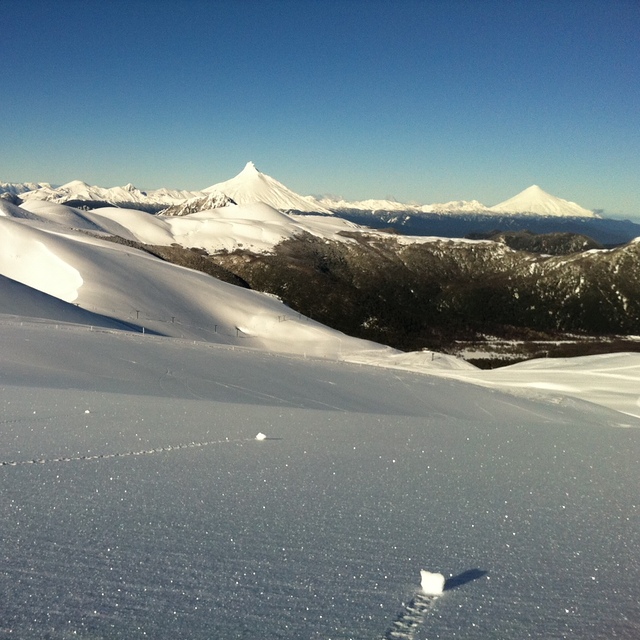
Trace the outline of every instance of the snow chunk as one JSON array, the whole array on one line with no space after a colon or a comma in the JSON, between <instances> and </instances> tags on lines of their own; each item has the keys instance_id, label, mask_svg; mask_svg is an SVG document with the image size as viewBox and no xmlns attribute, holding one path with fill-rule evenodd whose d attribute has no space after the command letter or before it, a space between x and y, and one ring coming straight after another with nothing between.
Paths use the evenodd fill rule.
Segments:
<instances>
[{"instance_id":1,"label":"snow chunk","mask_svg":"<svg viewBox=\"0 0 640 640\"><path fill-rule=\"evenodd\" d=\"M424 594L431 595L439 595L443 593L445 581L444 575L437 573L433 573L425 570L421 570L421 587Z\"/></svg>"},{"instance_id":2,"label":"snow chunk","mask_svg":"<svg viewBox=\"0 0 640 640\"><path fill-rule=\"evenodd\" d=\"M257 440L265 440L267 436L261 432L257 434L255 438Z\"/></svg>"}]
</instances>

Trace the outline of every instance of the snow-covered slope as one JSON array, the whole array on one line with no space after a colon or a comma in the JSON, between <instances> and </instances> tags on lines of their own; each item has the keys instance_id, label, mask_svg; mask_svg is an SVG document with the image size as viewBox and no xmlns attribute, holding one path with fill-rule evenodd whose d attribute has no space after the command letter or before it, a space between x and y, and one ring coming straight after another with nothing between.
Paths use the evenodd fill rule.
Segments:
<instances>
[{"instance_id":1,"label":"snow-covered slope","mask_svg":"<svg viewBox=\"0 0 640 640\"><path fill-rule=\"evenodd\" d=\"M638 511L640 428L620 429L620 414L591 404L527 399L444 378L206 343L0 318L0 514L2 549L0 634L7 638L247 639L372 638L617 638L635 640L640 634L636 594L640 565ZM444 573L444 594L425 605L420 594L420 569ZM616 377L601 378L613 389Z\"/></svg>"},{"instance_id":2,"label":"snow-covered slope","mask_svg":"<svg viewBox=\"0 0 640 640\"><path fill-rule=\"evenodd\" d=\"M223 193L239 204L245 204L257 202L262 202L282 211L295 211L330 214L331 212L309 199L295 193L273 178L259 171L252 162L248 162L245 167L238 175L231 179L211 186L203 190L207 193L217 191Z\"/></svg>"},{"instance_id":3,"label":"snow-covered slope","mask_svg":"<svg viewBox=\"0 0 640 640\"><path fill-rule=\"evenodd\" d=\"M86 310L0 274L0 314L7 316L14 316L19 319L27 318L66 323L71 323L88 327L99 327L117 330L125 330L136 331L141 329L130 323L124 323Z\"/></svg>"},{"instance_id":4,"label":"snow-covered slope","mask_svg":"<svg viewBox=\"0 0 640 640\"><path fill-rule=\"evenodd\" d=\"M30 200L19 206L0 202L0 214L16 218L28 218L45 227L52 224L60 224L66 227L107 233L144 243L168 246L175 243L185 247L203 248L210 253L243 249L255 252L269 252L278 243L297 234L305 232L325 238L348 242L352 240L340 234L345 231L354 231L360 227L336 216L292 215L283 213L264 203L258 202L240 205L231 205L181 216L152 215L135 209L104 207L89 211L85 211L52 202Z\"/></svg>"},{"instance_id":5,"label":"snow-covered slope","mask_svg":"<svg viewBox=\"0 0 640 640\"><path fill-rule=\"evenodd\" d=\"M515 196L490 208L492 212L510 214L514 213L521 214L531 213L540 215L551 216L578 217L596 217L594 213L577 204L549 194L536 185L532 185Z\"/></svg>"},{"instance_id":6,"label":"snow-covered slope","mask_svg":"<svg viewBox=\"0 0 640 640\"><path fill-rule=\"evenodd\" d=\"M149 332L226 344L236 344L269 351L359 360L370 358L372 351L381 363L398 355L395 350L373 343L349 337L293 312L274 297L229 285L202 273L175 266L140 251L72 230L58 221L45 224L38 220L28 220L0 216L0 274L55 297L116 321L137 324ZM105 209L110 218L90 212L77 212L88 215L81 221L107 228L106 221L119 226L118 217L135 229L135 235L156 243L165 243L190 231L179 228L183 225L207 225L210 220L187 217L162 219L136 210ZM262 217L262 224L251 226L267 234L270 223L264 219L268 214L276 227L285 215L264 204L244 205L246 210ZM61 208L73 216L75 210L51 203L29 203L34 208L43 211L52 208L57 215ZM16 314L16 300L0 296L0 313ZM236 218L227 221L232 233L241 226ZM226 212L239 207L225 207L222 211ZM456 366L460 366L455 358L448 358Z\"/></svg>"}]
</instances>

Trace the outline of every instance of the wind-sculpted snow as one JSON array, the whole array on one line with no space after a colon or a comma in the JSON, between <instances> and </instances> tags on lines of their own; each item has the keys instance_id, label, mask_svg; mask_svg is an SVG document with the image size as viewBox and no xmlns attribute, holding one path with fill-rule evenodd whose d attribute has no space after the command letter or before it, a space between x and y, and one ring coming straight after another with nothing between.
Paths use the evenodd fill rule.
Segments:
<instances>
[{"instance_id":1,"label":"wind-sculpted snow","mask_svg":"<svg viewBox=\"0 0 640 640\"><path fill-rule=\"evenodd\" d=\"M31 234L24 234L20 225L7 218L0 218L0 261L2 265L2 275L27 284L37 280L39 290L66 301L71 302L77 299L79 289L83 284L82 276L78 270L57 255L55 248L56 242L54 238L51 243L46 234L35 231Z\"/></svg>"}]
</instances>

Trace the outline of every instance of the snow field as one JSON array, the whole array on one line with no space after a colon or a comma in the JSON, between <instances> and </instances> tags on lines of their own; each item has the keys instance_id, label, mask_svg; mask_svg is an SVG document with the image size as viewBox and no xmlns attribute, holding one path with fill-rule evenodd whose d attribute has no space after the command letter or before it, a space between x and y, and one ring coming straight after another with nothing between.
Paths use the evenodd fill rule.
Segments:
<instances>
[{"instance_id":1,"label":"snow field","mask_svg":"<svg viewBox=\"0 0 640 640\"><path fill-rule=\"evenodd\" d=\"M383 369L168 339L5 322L0 334L2 423L0 442L4 460L71 458L67 461L1 467L0 531L3 539L0 628L6 637L211 638L373 638L610 637L635 638L639 632L634 580L640 567L637 489L640 430L606 428L618 419L616 412L582 404L563 406L520 398L454 380ZM476 571L478 578L448 589L427 608L420 598L420 568L436 568L448 577ZM112 455L152 450L154 455ZM207 447L179 446L207 442Z\"/></svg>"}]
</instances>

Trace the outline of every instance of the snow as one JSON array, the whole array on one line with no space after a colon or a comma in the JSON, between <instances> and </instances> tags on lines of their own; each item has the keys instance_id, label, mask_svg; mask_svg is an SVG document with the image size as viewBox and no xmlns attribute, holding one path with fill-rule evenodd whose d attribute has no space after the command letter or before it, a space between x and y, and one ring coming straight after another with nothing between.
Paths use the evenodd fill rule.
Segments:
<instances>
[{"instance_id":1,"label":"snow","mask_svg":"<svg viewBox=\"0 0 640 640\"><path fill-rule=\"evenodd\" d=\"M640 441L639 354L530 362L495 371L480 371L457 359L430 352L407 354L347 336L300 316L273 297L238 288L83 232L121 232L127 237L173 240L211 224L228 224L230 236L246 225L267 235L305 222L264 205L240 205L175 219L116 209L85 212L55 204L30 202L18 211L6 205L0 221L0 530L2 540L0 637L33 638L248 638L323 638L366 640L373 638L637 638L640 634L636 594L640 560ZM329 217L309 217L319 233L338 231ZM438 570L424 589L422 567Z\"/></svg>"},{"instance_id":2,"label":"snow","mask_svg":"<svg viewBox=\"0 0 640 640\"><path fill-rule=\"evenodd\" d=\"M214 190L206 195L190 198L184 201L169 207L159 212L161 214L167 216L182 216L203 211L219 208L236 203L225 195Z\"/></svg>"},{"instance_id":3,"label":"snow","mask_svg":"<svg viewBox=\"0 0 640 640\"><path fill-rule=\"evenodd\" d=\"M635 596L640 544L637 495L640 430L611 428L619 419L614 411L585 405L554 405L444 378L214 344L2 318L0 383L2 407L0 513L3 544L1 628L7 637L233 638L348 638L368 640L417 618L413 638L607 637L636 638L640 630ZM417 576L423 566L438 568L451 584L436 601L425 604ZM256 443L257 429L271 437Z\"/></svg>"},{"instance_id":4,"label":"snow","mask_svg":"<svg viewBox=\"0 0 640 640\"><path fill-rule=\"evenodd\" d=\"M19 206L0 203L0 214L4 212L6 217L30 219L40 223L40 227L50 228L52 223L75 229L105 233L148 244L167 246L176 243L186 247L202 248L211 253L241 249L257 252L269 252L280 242L303 232L329 239L345 242L353 241L339 234L344 231L354 231L362 228L338 217L307 215L291 215L283 213L264 203L257 202L240 205L231 205L181 216L152 215L135 209L108 207L85 211L52 202L31 200Z\"/></svg>"},{"instance_id":5,"label":"snow","mask_svg":"<svg viewBox=\"0 0 640 640\"><path fill-rule=\"evenodd\" d=\"M458 200L442 203L426 204L422 205L405 203L395 201L370 199L358 201L348 201L338 198L316 198L316 202L330 210L336 212L343 210L380 211L392 211L412 213L436 213L443 214L466 213L492 213L491 209L476 200L468 201Z\"/></svg>"},{"instance_id":6,"label":"snow","mask_svg":"<svg viewBox=\"0 0 640 640\"><path fill-rule=\"evenodd\" d=\"M536 185L532 185L515 196L492 207L488 207L477 200L455 200L443 203L425 204L421 205L400 203L395 201L370 199L358 201L348 201L338 198L317 198L316 202L323 206L336 212L343 210L384 211L394 211L412 213L454 214L496 214L503 215L532 214L548 216L585 217L597 217L593 212L584 208L577 204L549 194Z\"/></svg>"},{"instance_id":7,"label":"snow","mask_svg":"<svg viewBox=\"0 0 640 640\"><path fill-rule=\"evenodd\" d=\"M491 211L498 213L528 213L552 216L561 216L596 217L593 212L584 208L577 204L552 195L546 192L536 185L532 185L515 196L503 202L491 207Z\"/></svg>"},{"instance_id":8,"label":"snow","mask_svg":"<svg viewBox=\"0 0 640 640\"><path fill-rule=\"evenodd\" d=\"M295 211L330 214L329 210L293 192L281 183L269 176L260 172L252 162L248 162L243 170L233 178L204 189L205 193L216 191L223 193L239 204L247 204L257 202L263 202L277 209L286 211L291 210Z\"/></svg>"},{"instance_id":9,"label":"snow","mask_svg":"<svg viewBox=\"0 0 640 640\"><path fill-rule=\"evenodd\" d=\"M445 577L439 573L433 573L425 570L421 570L421 586L422 592L428 595L439 595L443 593L445 582Z\"/></svg>"},{"instance_id":10,"label":"snow","mask_svg":"<svg viewBox=\"0 0 640 640\"><path fill-rule=\"evenodd\" d=\"M182 215L198 210L227 206L227 198L238 204L264 203L280 211L293 211L329 215L342 210L391 211L412 213L459 214L533 214L549 216L597 217L594 213L577 204L549 194L536 185L531 186L512 198L489 208L477 200L454 200L444 203L422 204L409 204L386 199L369 199L357 201L346 201L340 198L305 196L297 194L280 182L258 170L253 162L248 162L240 173L233 178L213 185L200 191L172 190L164 188L142 192L131 184L120 187L105 188L88 184L80 180L74 180L59 187L53 187L48 183L28 183L18 184L0 183L0 193L18 194L25 201L44 200L62 204L71 200L78 200L108 202L118 206L125 206L132 203L167 207L167 215Z\"/></svg>"},{"instance_id":11,"label":"snow","mask_svg":"<svg viewBox=\"0 0 640 640\"><path fill-rule=\"evenodd\" d=\"M53 187L47 183L42 183L34 186L32 190L19 192L21 198L25 201L36 201L40 200L54 202L61 204L73 200L108 202L115 204L122 203L132 203L162 205L169 206L193 197L202 197L202 192L179 190L160 189L145 192L138 189L131 184L120 187L103 188L96 185L92 186L80 180L73 180L59 187Z\"/></svg>"}]
</instances>

